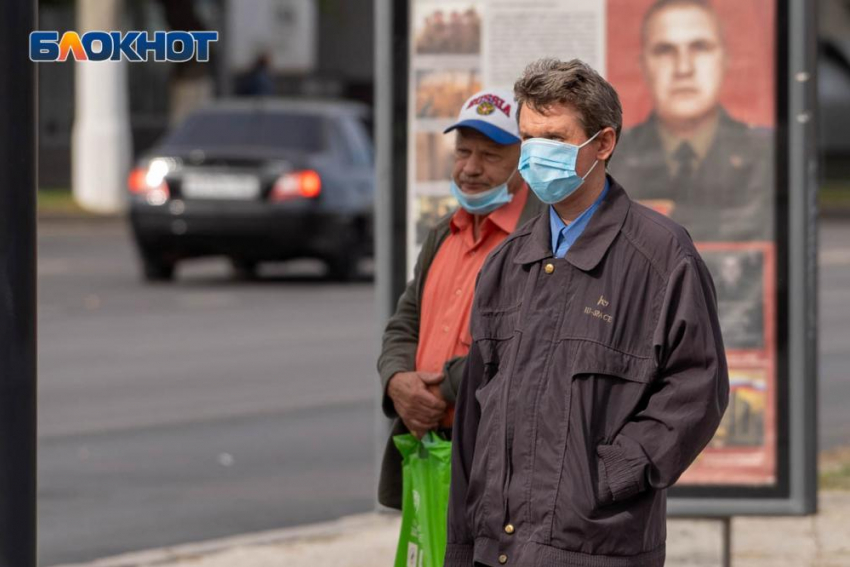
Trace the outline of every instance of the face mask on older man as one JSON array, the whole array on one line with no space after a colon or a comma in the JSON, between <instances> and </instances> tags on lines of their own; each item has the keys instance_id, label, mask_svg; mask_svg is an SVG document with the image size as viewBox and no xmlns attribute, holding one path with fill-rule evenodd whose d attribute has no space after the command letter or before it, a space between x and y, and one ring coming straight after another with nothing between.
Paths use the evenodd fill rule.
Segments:
<instances>
[{"instance_id":1,"label":"face mask on older man","mask_svg":"<svg viewBox=\"0 0 850 567\"><path fill-rule=\"evenodd\" d=\"M451 194L458 202L461 207L471 214L478 215L485 215L512 201L513 196L508 190L508 182L503 183L495 187L488 190L476 193L467 193L461 190L459 186L452 179L451 184Z\"/></svg>"}]
</instances>

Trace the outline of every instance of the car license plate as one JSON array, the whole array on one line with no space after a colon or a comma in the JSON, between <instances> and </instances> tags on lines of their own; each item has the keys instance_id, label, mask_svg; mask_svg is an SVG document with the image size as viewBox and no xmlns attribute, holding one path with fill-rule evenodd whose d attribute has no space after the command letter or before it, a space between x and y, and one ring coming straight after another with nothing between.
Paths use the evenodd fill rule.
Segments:
<instances>
[{"instance_id":1,"label":"car license plate","mask_svg":"<svg viewBox=\"0 0 850 567\"><path fill-rule=\"evenodd\" d=\"M260 190L260 183L257 177L250 175L220 174L206 174L192 173L184 175L182 187L182 193L185 198L210 199L253 199L258 197Z\"/></svg>"}]
</instances>

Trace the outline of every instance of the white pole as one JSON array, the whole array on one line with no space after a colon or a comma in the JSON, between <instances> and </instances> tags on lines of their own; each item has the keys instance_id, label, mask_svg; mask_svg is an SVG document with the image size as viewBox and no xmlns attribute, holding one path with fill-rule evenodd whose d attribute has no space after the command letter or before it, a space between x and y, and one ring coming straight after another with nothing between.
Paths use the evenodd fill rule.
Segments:
<instances>
[{"instance_id":1,"label":"white pole","mask_svg":"<svg viewBox=\"0 0 850 567\"><path fill-rule=\"evenodd\" d=\"M72 135L72 189L75 200L82 207L92 212L106 214L122 212L126 206L125 193L126 179L132 161L132 142L130 124L126 61L75 62L76 84L75 116ZM119 30L124 0L77 0L79 32L91 30Z\"/></svg>"}]
</instances>

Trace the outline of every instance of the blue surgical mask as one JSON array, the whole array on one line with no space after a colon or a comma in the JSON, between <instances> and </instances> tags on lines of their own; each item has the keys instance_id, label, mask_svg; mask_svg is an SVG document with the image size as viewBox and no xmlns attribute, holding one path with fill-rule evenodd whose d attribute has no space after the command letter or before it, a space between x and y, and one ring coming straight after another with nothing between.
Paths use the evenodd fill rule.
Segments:
<instances>
[{"instance_id":1,"label":"blue surgical mask","mask_svg":"<svg viewBox=\"0 0 850 567\"><path fill-rule=\"evenodd\" d=\"M461 207L471 214L478 215L485 215L512 201L513 196L508 190L508 181L491 189L477 193L471 194L463 192L453 180L451 182L451 194L458 202Z\"/></svg>"},{"instance_id":2,"label":"blue surgical mask","mask_svg":"<svg viewBox=\"0 0 850 567\"><path fill-rule=\"evenodd\" d=\"M576 173L576 164L579 150L597 137L599 132L579 146L540 138L528 139L522 143L519 165L519 171L532 190L540 200L549 205L556 204L573 194L583 183L585 179L598 164L598 159L583 178Z\"/></svg>"}]
</instances>

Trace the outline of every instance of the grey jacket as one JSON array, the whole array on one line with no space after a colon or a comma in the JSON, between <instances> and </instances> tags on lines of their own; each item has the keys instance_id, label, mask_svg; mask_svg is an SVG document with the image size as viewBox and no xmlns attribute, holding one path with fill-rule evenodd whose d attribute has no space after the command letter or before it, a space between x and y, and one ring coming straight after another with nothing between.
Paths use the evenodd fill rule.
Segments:
<instances>
[{"instance_id":1,"label":"grey jacket","mask_svg":"<svg viewBox=\"0 0 850 567\"><path fill-rule=\"evenodd\" d=\"M436 253L449 234L452 212L442 218L429 232L423 244L414 269L414 275L399 300L395 314L388 320L382 339L382 349L377 366L382 388L382 408L387 417L394 419L390 437L387 442L382 463L378 494L378 501L385 506L400 510L402 491L401 458L392 441L392 436L410 432L396 414L392 400L387 394L387 388L390 378L397 373L415 370L415 361L418 344L420 320L420 307L426 278ZM440 387L443 396L450 404L455 402L459 386L466 364L466 356L449 359L444 366L445 379ZM543 210L544 206L529 189L527 199L518 223L519 227Z\"/></svg>"},{"instance_id":2,"label":"grey jacket","mask_svg":"<svg viewBox=\"0 0 850 567\"><path fill-rule=\"evenodd\" d=\"M665 556L666 492L712 438L727 405L729 388L725 354L717 316L714 288L710 275L687 233L672 221L634 202L612 178L609 193L565 258L553 259L548 216L542 215L519 229L491 254L480 272L471 318L472 345L456 406L446 567L472 567L474 561L490 565L602 567L663 567Z\"/></svg>"}]
</instances>

